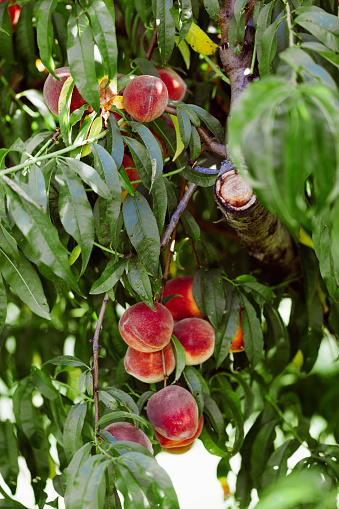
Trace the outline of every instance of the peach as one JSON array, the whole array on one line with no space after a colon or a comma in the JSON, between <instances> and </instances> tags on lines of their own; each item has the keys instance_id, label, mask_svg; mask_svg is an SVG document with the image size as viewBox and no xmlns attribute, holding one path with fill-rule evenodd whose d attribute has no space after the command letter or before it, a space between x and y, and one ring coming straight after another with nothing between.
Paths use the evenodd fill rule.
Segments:
<instances>
[{"instance_id":1,"label":"peach","mask_svg":"<svg viewBox=\"0 0 339 509\"><path fill-rule=\"evenodd\" d=\"M125 169L128 179L132 182L136 180L140 180L140 178L138 172L136 168L133 160L131 156L124 154L122 165ZM127 194L127 191L123 189L122 191L122 195L121 202L123 202ZM132 184L132 188L135 190L138 184Z\"/></svg>"},{"instance_id":2,"label":"peach","mask_svg":"<svg viewBox=\"0 0 339 509\"><path fill-rule=\"evenodd\" d=\"M202 430L204 421L204 419L202 415L198 423L198 428L195 434L190 438L183 440L171 440L167 438L166 438L156 431L154 431L155 436L159 442L161 446L162 447L167 449L172 448L186 447L187 446L192 444L196 438L198 438Z\"/></svg>"},{"instance_id":3,"label":"peach","mask_svg":"<svg viewBox=\"0 0 339 509\"><path fill-rule=\"evenodd\" d=\"M128 347L124 360L124 364L126 372L143 382L150 383L156 383L164 380L164 374L163 357L162 352L164 352L164 359L166 372L169 376L174 371L175 365L175 358L172 346L173 345L169 344L164 347L164 349L159 351L148 353L138 351L130 347Z\"/></svg>"},{"instance_id":4,"label":"peach","mask_svg":"<svg viewBox=\"0 0 339 509\"><path fill-rule=\"evenodd\" d=\"M153 448L150 440L146 434L139 428L136 428L133 424L126 422L116 422L111 424L104 428L109 433L118 441L122 441L124 440L138 443L143 446L147 449L153 454Z\"/></svg>"},{"instance_id":5,"label":"peach","mask_svg":"<svg viewBox=\"0 0 339 509\"><path fill-rule=\"evenodd\" d=\"M176 323L174 327L173 333L183 346L186 354L186 365L196 365L205 361L213 354L215 342L215 331L210 323L200 318L186 318Z\"/></svg>"},{"instance_id":6,"label":"peach","mask_svg":"<svg viewBox=\"0 0 339 509\"><path fill-rule=\"evenodd\" d=\"M198 318L202 318L205 316L199 310L193 297L192 289L193 281L193 276L181 276L168 281L166 284L164 292L164 297L172 295L177 295L165 304L166 307L171 313L175 322L187 318L195 317Z\"/></svg>"},{"instance_id":7,"label":"peach","mask_svg":"<svg viewBox=\"0 0 339 509\"><path fill-rule=\"evenodd\" d=\"M119 321L119 330L124 341L130 346L136 350L147 353L151 352L155 352L162 349L170 342L173 329L173 318L169 311L160 303L154 302L156 311L151 310L145 303L141 302L133 305L124 312Z\"/></svg>"},{"instance_id":8,"label":"peach","mask_svg":"<svg viewBox=\"0 0 339 509\"><path fill-rule=\"evenodd\" d=\"M13 32L15 31L17 23L19 18L20 12L22 7L18 5L16 5L16 2L11 2L10 6L7 7L10 18ZM1 3L4 1L10 1L8 0L0 0L0 4Z\"/></svg>"},{"instance_id":9,"label":"peach","mask_svg":"<svg viewBox=\"0 0 339 509\"><path fill-rule=\"evenodd\" d=\"M244 309L243 307L242 307L239 312L239 325L237 331L235 335L229 351L232 353L235 353L244 351L244 343L243 338L242 321L241 314Z\"/></svg>"},{"instance_id":10,"label":"peach","mask_svg":"<svg viewBox=\"0 0 339 509\"><path fill-rule=\"evenodd\" d=\"M156 77L148 75L141 75L130 81L125 88L123 95L123 102L126 110L135 120L142 122L149 122L162 115L168 103L168 92L166 86L163 81Z\"/></svg>"},{"instance_id":11,"label":"peach","mask_svg":"<svg viewBox=\"0 0 339 509\"><path fill-rule=\"evenodd\" d=\"M61 91L63 85L67 79L70 75L70 67L63 67L55 69L55 73L61 80L60 82L50 74L48 76L44 84L43 90L43 94L46 104L50 110L54 115L58 116L58 106L59 98ZM76 87L75 85L74 87L71 100L70 109L70 113L79 108L86 103Z\"/></svg>"},{"instance_id":12,"label":"peach","mask_svg":"<svg viewBox=\"0 0 339 509\"><path fill-rule=\"evenodd\" d=\"M188 390L176 385L172 385L164 388L152 395L147 404L146 410L148 418L154 430L165 438L176 441L182 441L193 437L197 431L199 418L198 413L198 406L193 396Z\"/></svg>"},{"instance_id":13,"label":"peach","mask_svg":"<svg viewBox=\"0 0 339 509\"><path fill-rule=\"evenodd\" d=\"M181 101L185 95L186 91L186 84L182 78L173 69L169 68L158 68L159 77L165 84L167 88L168 92L168 96L170 100L177 101Z\"/></svg>"}]
</instances>

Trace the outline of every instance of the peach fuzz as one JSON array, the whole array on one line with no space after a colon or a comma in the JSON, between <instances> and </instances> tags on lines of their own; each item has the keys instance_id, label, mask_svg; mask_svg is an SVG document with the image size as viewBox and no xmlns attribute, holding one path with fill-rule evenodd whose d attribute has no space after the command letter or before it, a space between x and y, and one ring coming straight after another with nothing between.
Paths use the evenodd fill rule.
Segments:
<instances>
[{"instance_id":1,"label":"peach fuzz","mask_svg":"<svg viewBox=\"0 0 339 509\"><path fill-rule=\"evenodd\" d=\"M162 115L168 103L168 92L165 84L159 78L148 75L141 75L130 81L125 88L123 95L123 102L126 110L135 120L142 122L149 122Z\"/></svg>"},{"instance_id":2,"label":"peach fuzz","mask_svg":"<svg viewBox=\"0 0 339 509\"><path fill-rule=\"evenodd\" d=\"M180 441L188 439L194 436L197 431L199 418L198 413L198 406L193 396L188 390L176 385L172 385L164 388L152 395L147 404L146 410L148 418L154 430L165 438L176 441Z\"/></svg>"},{"instance_id":3,"label":"peach fuzz","mask_svg":"<svg viewBox=\"0 0 339 509\"><path fill-rule=\"evenodd\" d=\"M237 331L235 335L229 351L232 353L235 353L244 351L244 343L243 338L242 321L241 314L244 309L243 307L242 307L239 312L239 323Z\"/></svg>"},{"instance_id":4,"label":"peach fuzz","mask_svg":"<svg viewBox=\"0 0 339 509\"><path fill-rule=\"evenodd\" d=\"M167 88L168 92L168 96L170 100L177 101L181 101L185 95L186 91L186 84L176 71L170 68L158 68L159 77L165 84Z\"/></svg>"},{"instance_id":5,"label":"peach fuzz","mask_svg":"<svg viewBox=\"0 0 339 509\"><path fill-rule=\"evenodd\" d=\"M183 319L193 317L200 318L204 317L203 313L199 310L193 297L192 289L193 281L193 276L182 276L169 280L166 284L164 292L164 297L172 295L177 295L165 304L166 307L171 313L175 322L179 321Z\"/></svg>"},{"instance_id":6,"label":"peach fuzz","mask_svg":"<svg viewBox=\"0 0 339 509\"><path fill-rule=\"evenodd\" d=\"M127 344L136 350L147 353L159 351L166 346L170 341L173 330L173 318L169 311L160 303L154 302L156 311L151 310L145 303L141 302L133 305L124 312L119 321L119 330L122 337Z\"/></svg>"},{"instance_id":7,"label":"peach fuzz","mask_svg":"<svg viewBox=\"0 0 339 509\"><path fill-rule=\"evenodd\" d=\"M173 333L183 346L186 354L186 365L196 365L205 361L213 354L215 342L215 331L210 323L200 318L186 318L176 323L174 327Z\"/></svg>"},{"instance_id":8,"label":"peach fuzz","mask_svg":"<svg viewBox=\"0 0 339 509\"><path fill-rule=\"evenodd\" d=\"M104 430L110 433L118 441L122 441L124 440L133 442L138 443L143 446L147 449L153 454L153 448L150 440L146 434L139 428L135 428L133 424L126 422L116 422L111 424L104 428Z\"/></svg>"},{"instance_id":9,"label":"peach fuzz","mask_svg":"<svg viewBox=\"0 0 339 509\"><path fill-rule=\"evenodd\" d=\"M69 67L62 67L54 70L55 74L62 80L60 82L50 74L48 76L44 84L43 90L43 94L46 104L52 113L56 116L58 116L58 104L61 91L63 85L69 76L71 75ZM71 102L70 107L70 113L79 108L86 103L76 87L74 86L72 94Z\"/></svg>"},{"instance_id":10,"label":"peach fuzz","mask_svg":"<svg viewBox=\"0 0 339 509\"><path fill-rule=\"evenodd\" d=\"M156 431L154 431L155 436L159 442L162 448L167 449L185 447L192 444L196 438L198 438L202 430L204 422L204 419L202 415L198 423L198 428L196 432L192 437L185 440L171 440L164 437L161 434Z\"/></svg>"},{"instance_id":11,"label":"peach fuzz","mask_svg":"<svg viewBox=\"0 0 339 509\"><path fill-rule=\"evenodd\" d=\"M127 373L128 373L139 380L146 383L156 383L164 380L163 351L166 372L168 376L174 371L175 365L175 358L172 346L173 345L167 344L164 349L156 352L147 353L138 351L130 347L128 347L124 360L124 365Z\"/></svg>"},{"instance_id":12,"label":"peach fuzz","mask_svg":"<svg viewBox=\"0 0 339 509\"><path fill-rule=\"evenodd\" d=\"M122 161L122 165L125 169L128 179L132 182L136 180L140 180L140 178L132 157L125 153ZM122 195L121 202L123 202L127 194L127 191L123 189L122 191ZM132 188L135 190L138 184L132 184Z\"/></svg>"}]
</instances>

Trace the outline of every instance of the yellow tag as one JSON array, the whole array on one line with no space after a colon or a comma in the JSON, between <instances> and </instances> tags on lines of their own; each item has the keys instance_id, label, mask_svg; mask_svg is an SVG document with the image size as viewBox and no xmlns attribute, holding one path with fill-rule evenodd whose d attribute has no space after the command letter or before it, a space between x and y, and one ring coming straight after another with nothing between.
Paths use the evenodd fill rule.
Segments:
<instances>
[{"instance_id":1,"label":"yellow tag","mask_svg":"<svg viewBox=\"0 0 339 509\"><path fill-rule=\"evenodd\" d=\"M185 39L190 46L191 46L193 50L201 54L206 55L211 55L215 53L218 47L200 27L193 22L192 22L191 26L187 35Z\"/></svg>"},{"instance_id":2,"label":"yellow tag","mask_svg":"<svg viewBox=\"0 0 339 509\"><path fill-rule=\"evenodd\" d=\"M117 107L117 109L123 110L124 108L123 100L123 96L121 95L116 95L113 101L113 105Z\"/></svg>"},{"instance_id":3,"label":"yellow tag","mask_svg":"<svg viewBox=\"0 0 339 509\"><path fill-rule=\"evenodd\" d=\"M177 157L181 154L184 149L185 148L180 136L178 120L176 116L174 115L170 115L171 118L175 127L176 135L176 150L175 154L173 158L173 161L175 161Z\"/></svg>"},{"instance_id":4,"label":"yellow tag","mask_svg":"<svg viewBox=\"0 0 339 509\"><path fill-rule=\"evenodd\" d=\"M88 138L91 138L97 135L101 132L102 128L102 118L100 117L96 117L98 118L95 118L91 126L89 133ZM91 152L90 145L88 144L83 147L81 154L81 158L87 155Z\"/></svg>"},{"instance_id":5,"label":"yellow tag","mask_svg":"<svg viewBox=\"0 0 339 509\"><path fill-rule=\"evenodd\" d=\"M312 239L308 233L301 227L300 228L299 235L299 239L301 243L313 249L314 249L314 245Z\"/></svg>"}]
</instances>

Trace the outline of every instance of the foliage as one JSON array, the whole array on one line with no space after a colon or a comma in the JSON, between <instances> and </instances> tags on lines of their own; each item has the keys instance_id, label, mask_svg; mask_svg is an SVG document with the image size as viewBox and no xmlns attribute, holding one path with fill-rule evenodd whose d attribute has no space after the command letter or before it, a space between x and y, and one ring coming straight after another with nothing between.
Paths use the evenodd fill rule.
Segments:
<instances>
[{"instance_id":1,"label":"foliage","mask_svg":"<svg viewBox=\"0 0 339 509\"><path fill-rule=\"evenodd\" d=\"M253 488L259 495L258 508L334 508L339 474L338 369L323 372L316 361L320 352L339 335L339 233L339 115L338 86L339 22L334 1L257 1L253 14L256 53L251 72L261 76L244 91L229 119L230 87L217 53L220 6L218 0L116 0L22 0L17 26L11 24L7 1L0 2L0 193L0 401L12 402L12 412L0 421L0 470L6 489L1 489L0 507L25 507L12 499L17 489L19 455L24 457L30 471L37 507L45 507L47 478L69 508L122 508L118 492L123 495L125 508L159 507L173 509L180 507L170 478L145 448L131 442L117 442L95 426L122 419L139 425L151 438L156 452L160 450L146 417L146 401L161 384L149 386L129 376L122 365L126 347L118 331L118 320L126 306L141 300L151 306L160 289L166 260L162 246L164 231L177 207L182 179L199 187L179 223L170 276L194 274L194 298L217 332L214 357L197 367L184 367L183 351L175 337L177 368L168 383L178 382L192 392L206 421L200 438L209 452L219 457L218 478L231 472L230 459L238 453L241 459L234 496L238 508L249 507ZM212 192L216 175L192 170L191 160L217 172L223 158L202 148L201 129L213 140L228 147L230 156L264 205L279 216L296 241L303 274L283 280L252 261L230 229L216 223L219 218ZM176 111L145 125L132 119L113 102L102 102L101 79L106 76L114 92L127 84L127 77L117 84L117 74L157 74L157 67L167 64L181 72L189 88L184 102L169 104ZM69 64L72 77L62 89L58 119L47 110L41 90L48 71ZM241 53L246 37L246 2L236 0L228 40L235 53ZM99 387L93 385L94 364L92 342L102 301L107 291L109 299L100 334ZM121 163L127 146L142 182L134 192ZM85 106L69 115L70 96L74 83L94 112L85 114ZM245 352L229 355L229 348L237 331L241 307ZM292 457L302 444L310 454L290 469ZM150 59L146 58L156 26L158 40ZM100 419L95 425L94 399L98 391ZM321 416L322 432L314 433L314 422ZM191 242L199 261L195 269ZM58 497L46 507L58 507ZM122 204L122 188L128 193Z\"/></svg>"}]
</instances>

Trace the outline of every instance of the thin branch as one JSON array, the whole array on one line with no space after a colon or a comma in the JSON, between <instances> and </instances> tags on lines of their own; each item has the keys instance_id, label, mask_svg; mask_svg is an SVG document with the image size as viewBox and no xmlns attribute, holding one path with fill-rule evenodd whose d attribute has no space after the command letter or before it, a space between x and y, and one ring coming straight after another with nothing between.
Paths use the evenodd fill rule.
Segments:
<instances>
[{"instance_id":1,"label":"thin branch","mask_svg":"<svg viewBox=\"0 0 339 509\"><path fill-rule=\"evenodd\" d=\"M157 29L155 26L153 36L149 47L145 57L147 60L151 60L152 55L155 48L157 44Z\"/></svg>"},{"instance_id":2,"label":"thin branch","mask_svg":"<svg viewBox=\"0 0 339 509\"><path fill-rule=\"evenodd\" d=\"M248 22L251 17L252 17L254 9L255 4L260 0L249 0L245 8L246 14L246 19L245 24L247 25Z\"/></svg>"},{"instance_id":3,"label":"thin branch","mask_svg":"<svg viewBox=\"0 0 339 509\"><path fill-rule=\"evenodd\" d=\"M206 129L201 126L196 127L199 134L206 144L208 150L217 154L224 158L227 158L227 153L225 145L222 144L214 140L212 136L211 136ZM166 113L177 116L176 108L168 105L165 110Z\"/></svg>"},{"instance_id":4,"label":"thin branch","mask_svg":"<svg viewBox=\"0 0 339 509\"><path fill-rule=\"evenodd\" d=\"M103 300L99 316L94 335L93 342L93 367L94 389L94 395L95 421L95 430L99 431L98 423L100 418L99 411L99 397L98 393L99 389L99 351L100 347L99 342L99 336L104 316L109 299L108 293L106 293Z\"/></svg>"}]
</instances>

